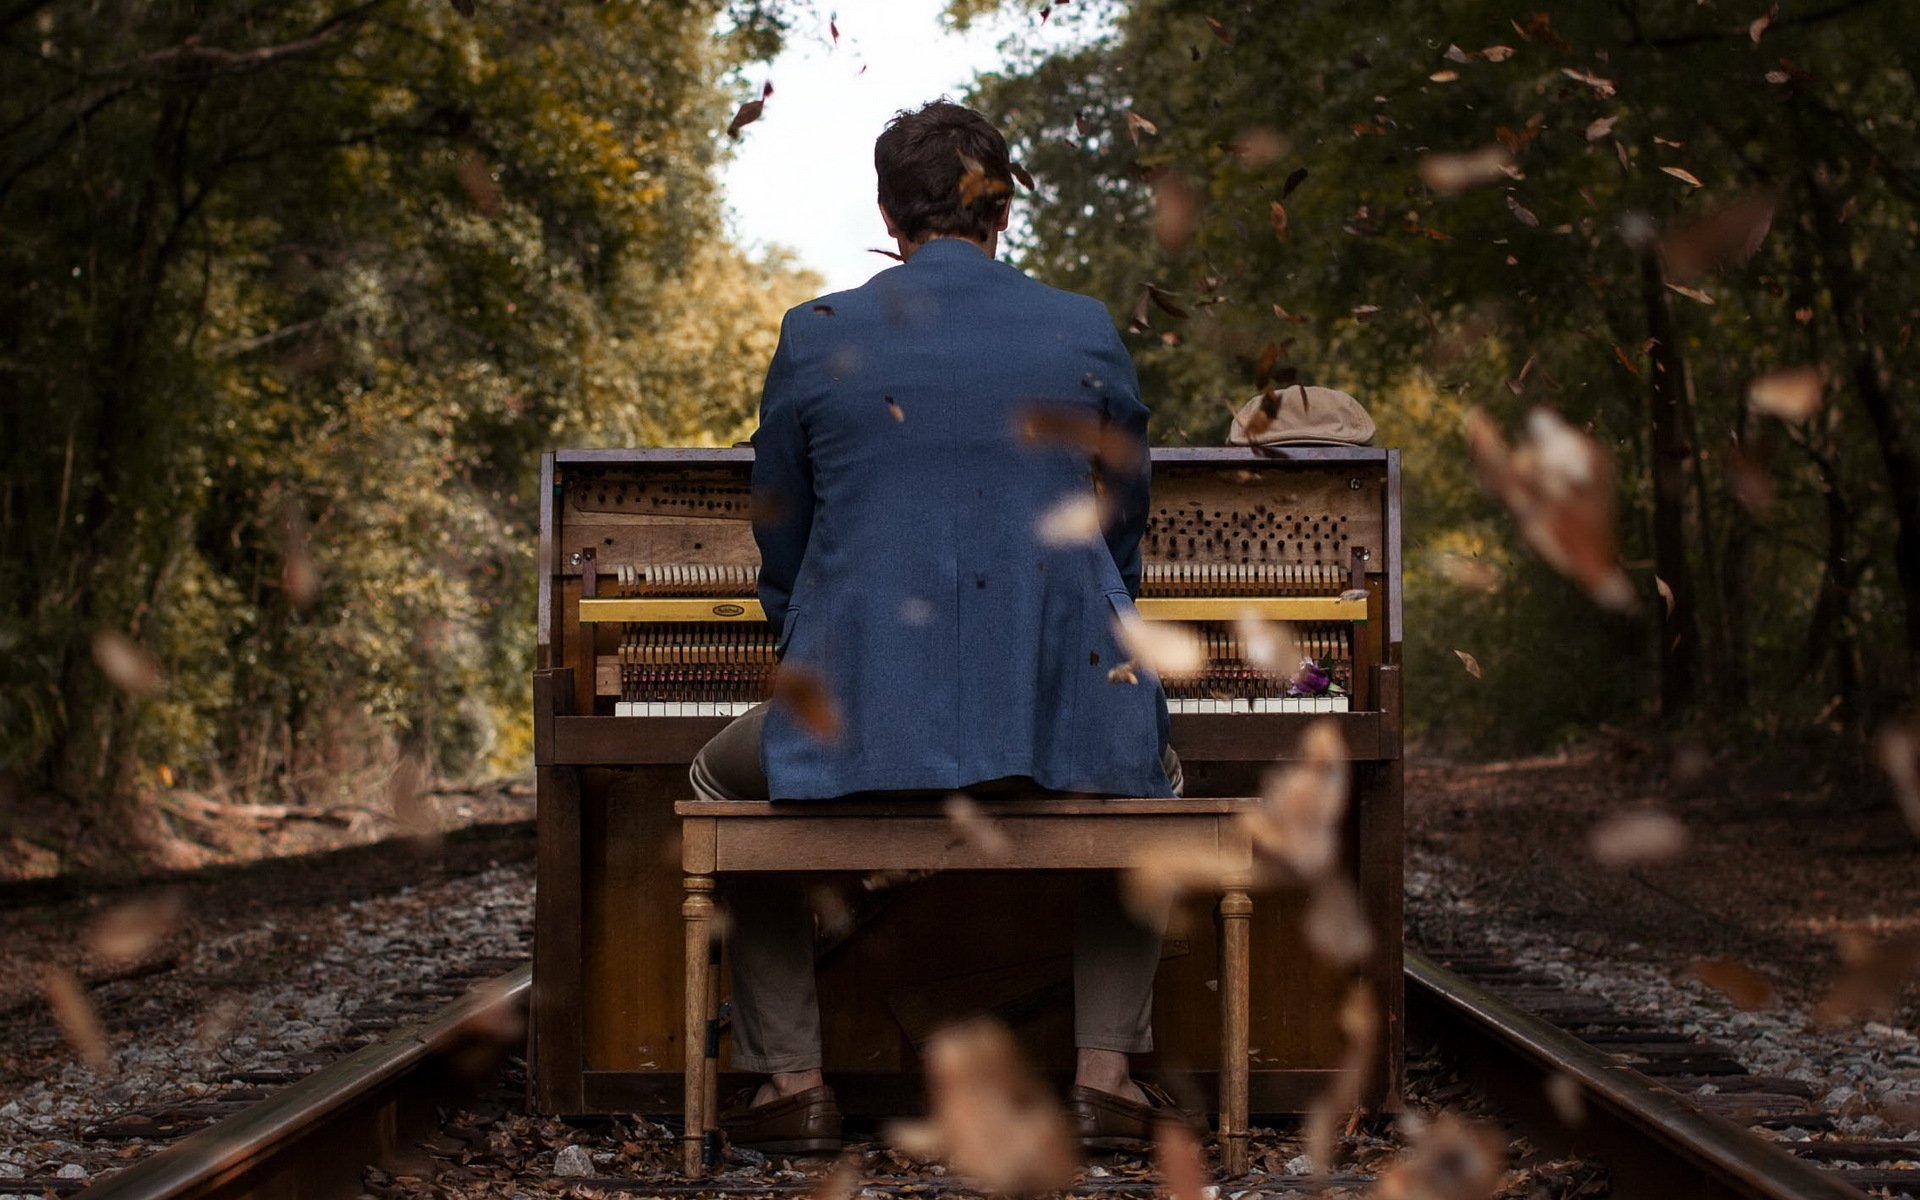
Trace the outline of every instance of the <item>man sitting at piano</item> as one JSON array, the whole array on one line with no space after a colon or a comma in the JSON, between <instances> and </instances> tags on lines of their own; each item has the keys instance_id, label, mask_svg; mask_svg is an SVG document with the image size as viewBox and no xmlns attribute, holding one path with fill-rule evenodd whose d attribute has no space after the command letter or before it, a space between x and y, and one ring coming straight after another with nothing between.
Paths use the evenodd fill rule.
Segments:
<instances>
[{"instance_id":1,"label":"man sitting at piano","mask_svg":"<svg viewBox=\"0 0 1920 1200\"><path fill-rule=\"evenodd\" d=\"M690 772L699 798L803 802L868 793L1036 790L1155 798L1179 791L1179 762L1168 745L1165 694L1145 670L1130 684L1114 624L1138 595L1149 486L1146 416L1130 357L1101 301L1042 285L994 257L1014 187L1005 139L980 113L937 101L894 117L874 145L880 214L904 261L858 286L787 312L764 386L753 468L760 598L777 634L782 670L815 682L831 715L776 701L741 715L700 752ZM823 1076L813 959L814 923L802 881L775 876L728 880L735 1067L770 1077L722 1117L734 1143L793 1151L837 1148L841 1116ZM1076 1079L1070 1099L1085 1140L1146 1138L1172 1101L1130 1079L1127 1055L1151 1049L1150 1008L1162 931L1137 925L1122 909L1113 878L1094 877L1081 889L1074 948ZM1074 536L1074 512L1090 512L1097 492L1101 525Z\"/></svg>"}]
</instances>

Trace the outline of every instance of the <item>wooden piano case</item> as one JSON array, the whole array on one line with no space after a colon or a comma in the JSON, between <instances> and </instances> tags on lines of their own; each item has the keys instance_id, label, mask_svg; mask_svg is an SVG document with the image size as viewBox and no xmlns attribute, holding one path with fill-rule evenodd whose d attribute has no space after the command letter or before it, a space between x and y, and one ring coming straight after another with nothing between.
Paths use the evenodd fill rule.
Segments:
<instances>
[{"instance_id":1,"label":"wooden piano case","mask_svg":"<svg viewBox=\"0 0 1920 1200\"><path fill-rule=\"evenodd\" d=\"M751 600L752 544L746 489L751 450L566 450L543 456L535 712L538 860L530 1089L533 1107L547 1113L677 1112L680 1103L682 960L676 800L688 797L687 764L741 702L758 696L770 658ZM1177 701L1171 724L1192 794L1253 795L1264 770L1295 755L1302 730L1315 719L1337 723L1354 771L1343 858L1374 934L1375 952L1362 968L1381 1003L1382 1043L1363 1093L1370 1108L1397 1109L1402 1077L1402 747L1399 463L1397 451L1370 448L1156 449L1143 616L1211 619L1277 588L1263 612L1319 621L1352 692L1343 711L1318 715L1200 698ZM1063 1075L1071 1069L1071 878L1034 874L939 876L879 890L840 880L821 894L844 933L826 943L818 966L827 1074L850 1115L875 1116L914 1111L920 1098L915 1045L942 1021L990 1010L1009 1022L1038 1067ZM1335 1020L1352 975L1315 959L1300 933L1303 896L1282 890L1257 897L1252 974L1252 1111L1302 1112L1329 1083L1345 1046ZM1155 1052L1139 1060L1139 1071L1195 1098L1213 1096L1218 1040L1211 908L1199 900L1175 916L1155 989ZM713 610L698 622L670 622L636 636L628 618L686 617L690 601ZM634 607L632 580L665 581L637 591L678 598L679 609Z\"/></svg>"}]
</instances>

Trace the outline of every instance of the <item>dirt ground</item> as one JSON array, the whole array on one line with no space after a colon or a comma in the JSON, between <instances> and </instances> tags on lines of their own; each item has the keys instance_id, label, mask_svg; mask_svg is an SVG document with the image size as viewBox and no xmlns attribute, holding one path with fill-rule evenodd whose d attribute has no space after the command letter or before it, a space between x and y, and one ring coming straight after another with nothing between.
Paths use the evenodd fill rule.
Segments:
<instances>
[{"instance_id":1,"label":"dirt ground","mask_svg":"<svg viewBox=\"0 0 1920 1200\"><path fill-rule=\"evenodd\" d=\"M1790 1004L1818 1001L1840 969L1839 944L1855 934L1887 944L1920 937L1920 843L1876 787L1792 782L1794 774L1762 764L1732 765L1695 750L1674 769L1665 754L1623 743L1558 757L1482 764L1415 762L1407 774L1408 854L1432 853L1461 877L1447 881L1482 910L1552 935L1576 950L1681 970L1696 957L1735 960L1771 980ZM1668 857L1628 867L1598 862L1589 839L1597 824L1611 816L1652 807L1683 823L1687 842ZM1463 933L1410 905L1408 933L1413 944L1457 938ZM1920 993L1910 975L1894 1021L1910 1028L1920 1021Z\"/></svg>"}]
</instances>

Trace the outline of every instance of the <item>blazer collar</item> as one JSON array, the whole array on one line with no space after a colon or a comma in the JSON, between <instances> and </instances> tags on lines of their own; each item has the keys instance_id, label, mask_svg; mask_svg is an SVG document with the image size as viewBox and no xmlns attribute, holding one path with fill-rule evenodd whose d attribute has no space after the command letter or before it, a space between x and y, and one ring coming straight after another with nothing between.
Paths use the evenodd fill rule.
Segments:
<instances>
[{"instance_id":1,"label":"blazer collar","mask_svg":"<svg viewBox=\"0 0 1920 1200\"><path fill-rule=\"evenodd\" d=\"M979 244L953 237L937 237L926 242L907 259L908 265L919 262L924 258L927 262L948 261L966 262L970 261L993 262Z\"/></svg>"}]
</instances>

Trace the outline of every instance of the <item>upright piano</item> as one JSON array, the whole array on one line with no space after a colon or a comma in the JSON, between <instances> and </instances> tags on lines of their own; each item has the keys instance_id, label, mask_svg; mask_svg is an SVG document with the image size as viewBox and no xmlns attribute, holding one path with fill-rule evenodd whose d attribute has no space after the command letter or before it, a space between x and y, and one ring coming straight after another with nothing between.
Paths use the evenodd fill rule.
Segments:
<instances>
[{"instance_id":1,"label":"upright piano","mask_svg":"<svg viewBox=\"0 0 1920 1200\"><path fill-rule=\"evenodd\" d=\"M680 878L674 801L689 797L687 765L710 736L769 692L775 642L759 610L748 484L751 449L561 450L541 459L537 661L533 689L539 844L529 1089L538 1111L568 1114L678 1111L683 1053ZM1399 456L1389 448L1154 449L1152 507L1143 548L1142 618L1193 623L1209 656L1203 673L1167 682L1173 743L1184 761L1188 795L1257 795L1263 773L1298 755L1302 733L1313 721L1335 722L1353 770L1342 861L1373 931L1374 954L1362 965L1383 1011L1382 1042L1362 1092L1370 1108L1396 1109L1401 1085L1402 740ZM916 1049L941 1022L989 1010L1008 1022L1040 1069L1071 1070L1070 927L1032 914L1071 911L1071 880L1031 875L943 875L876 892L871 881L824 882L816 895L825 914L819 971L826 1071L849 1114L876 1116L913 1110L919 1099ZM1284 890L1262 898L1254 922L1251 1093L1254 1113L1303 1112L1336 1073L1345 1046L1336 1018L1353 973L1315 958L1300 930L1304 895ZM1213 1095L1219 1041L1210 908L1198 901L1171 926L1155 991L1155 1053L1139 1061L1142 1075L1169 1079L1193 1095ZM1245 616L1288 622L1305 654L1325 663L1336 687L1324 695L1289 695L1290 663L1264 661L1241 642Z\"/></svg>"}]
</instances>

